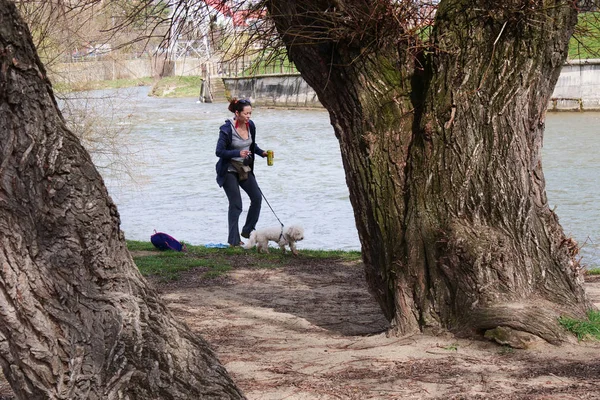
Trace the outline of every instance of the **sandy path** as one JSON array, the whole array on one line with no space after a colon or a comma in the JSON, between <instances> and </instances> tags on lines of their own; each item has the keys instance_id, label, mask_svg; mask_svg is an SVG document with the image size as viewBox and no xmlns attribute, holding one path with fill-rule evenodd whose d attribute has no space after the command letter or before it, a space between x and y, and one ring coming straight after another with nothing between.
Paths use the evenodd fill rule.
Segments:
<instances>
[{"instance_id":1,"label":"sandy path","mask_svg":"<svg viewBox=\"0 0 600 400\"><path fill-rule=\"evenodd\" d=\"M438 336L419 335L407 338L388 337L383 333L388 326L378 307L366 290L361 263L345 264L339 262L325 265L299 257L288 267L264 269L233 269L226 278L208 280L203 278L201 269L186 273L178 280L168 284L156 283L172 311L212 344L220 359L250 400L368 399L600 399L600 343L557 346L542 344L528 350L512 350L484 340L458 339L450 335ZM590 297L600 308L600 277L585 284ZM0 400L12 399L12 393L5 380L0 380Z\"/></svg>"},{"instance_id":2,"label":"sandy path","mask_svg":"<svg viewBox=\"0 0 600 400\"><path fill-rule=\"evenodd\" d=\"M377 306L366 290L360 265L316 266L312 265L263 270L235 269L225 281L210 283L195 281L193 272L184 278L186 288L163 287L164 295L172 310L211 343L222 361L249 399L422 399L435 398L452 399L491 398L514 399L600 399L600 368L598 344L554 346L541 344L530 350L512 350L484 340L462 340L449 335L441 337L421 335L408 338L389 338L382 332L387 326ZM588 284L589 292L600 306L600 282Z\"/></svg>"}]
</instances>

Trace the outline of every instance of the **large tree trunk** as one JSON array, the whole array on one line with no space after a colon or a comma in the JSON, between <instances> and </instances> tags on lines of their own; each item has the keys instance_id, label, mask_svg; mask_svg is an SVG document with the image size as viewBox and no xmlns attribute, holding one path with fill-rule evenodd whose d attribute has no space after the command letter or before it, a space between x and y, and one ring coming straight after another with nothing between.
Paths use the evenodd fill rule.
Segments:
<instances>
[{"instance_id":1,"label":"large tree trunk","mask_svg":"<svg viewBox=\"0 0 600 400\"><path fill-rule=\"evenodd\" d=\"M142 399L243 398L205 341L175 319L138 271L129 254L121 231L118 212L89 156L72 133L65 127L43 67L36 54L27 28L18 15L12 2L0 0L0 243L0 360L4 373L19 399Z\"/></svg>"},{"instance_id":2,"label":"large tree trunk","mask_svg":"<svg viewBox=\"0 0 600 400\"><path fill-rule=\"evenodd\" d=\"M398 335L431 328L447 328L461 332L482 332L499 326L530 333L556 343L566 338L557 321L558 315L583 316L591 306L583 290L581 271L575 257L576 245L564 235L556 217L547 204L540 154L546 106L566 56L567 44L577 18L572 2L560 0L533 1L441 0L436 18L433 45L425 56L418 49L418 38L410 29L411 6L394 6L392 1L307 1L271 0L266 3L292 59L329 112L340 146L363 253L368 284Z\"/></svg>"}]
</instances>

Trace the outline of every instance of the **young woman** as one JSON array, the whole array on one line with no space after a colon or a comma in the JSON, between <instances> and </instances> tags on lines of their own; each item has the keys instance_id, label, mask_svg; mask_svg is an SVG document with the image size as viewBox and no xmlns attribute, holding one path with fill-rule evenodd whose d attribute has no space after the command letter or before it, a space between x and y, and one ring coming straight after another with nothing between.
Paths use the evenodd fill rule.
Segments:
<instances>
[{"instance_id":1,"label":"young woman","mask_svg":"<svg viewBox=\"0 0 600 400\"><path fill-rule=\"evenodd\" d=\"M216 165L217 177L217 182L224 190L229 201L228 218L228 242L230 246L243 246L240 236L238 221L242 210L242 201L240 191L240 187L246 192L250 199L250 205L244 226L240 234L247 239L258 223L262 199L262 194L255 178L253 171L255 154L266 158L267 152L259 148L255 141L256 127L251 119L252 107L250 101L242 99L240 100L233 98L230 103L228 109L234 114L232 119L227 120L220 128L219 137L216 148L216 154L219 159Z\"/></svg>"}]
</instances>

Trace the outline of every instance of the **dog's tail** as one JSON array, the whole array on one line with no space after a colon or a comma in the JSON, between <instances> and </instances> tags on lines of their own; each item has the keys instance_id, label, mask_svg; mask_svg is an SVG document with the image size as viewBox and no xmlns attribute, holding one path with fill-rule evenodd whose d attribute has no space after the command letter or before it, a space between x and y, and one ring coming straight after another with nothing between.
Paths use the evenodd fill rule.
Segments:
<instances>
[{"instance_id":1,"label":"dog's tail","mask_svg":"<svg viewBox=\"0 0 600 400\"><path fill-rule=\"evenodd\" d=\"M252 249L256 244L256 231L252 231L250 235L249 239L245 245L243 247L246 249Z\"/></svg>"}]
</instances>

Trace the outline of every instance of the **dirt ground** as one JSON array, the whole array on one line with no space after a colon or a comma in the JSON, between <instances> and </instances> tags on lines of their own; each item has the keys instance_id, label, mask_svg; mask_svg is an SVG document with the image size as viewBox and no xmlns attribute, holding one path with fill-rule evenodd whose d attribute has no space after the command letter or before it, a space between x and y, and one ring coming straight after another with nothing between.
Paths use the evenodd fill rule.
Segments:
<instances>
[{"instance_id":1,"label":"dirt ground","mask_svg":"<svg viewBox=\"0 0 600 400\"><path fill-rule=\"evenodd\" d=\"M216 280L201 279L201 270L189 272L178 281L167 284L157 283L172 311L212 344L222 362L249 399L261 400L300 399L589 399L600 399L600 343L557 346L542 343L529 350L510 349L485 340L464 340L448 335L443 337L422 335L405 338L387 337L385 331L388 325L366 287L361 263L350 264L337 260L319 260L301 256L284 268L234 268L227 277ZM593 300L600 307L600 280L585 283ZM249 265L242 258L238 265Z\"/></svg>"},{"instance_id":2,"label":"dirt ground","mask_svg":"<svg viewBox=\"0 0 600 400\"><path fill-rule=\"evenodd\" d=\"M558 347L542 343L529 350L517 350L503 347L488 341L458 339L450 335L440 336L419 335L405 338L387 337L385 331L388 325L366 287L361 263L316 259L301 255L296 258L286 257L285 267L256 268L256 258L250 255L238 255L233 261L234 267L226 276L214 279L203 278L204 269L188 271L177 281L168 282L154 281L175 315L210 342L224 365L248 398L253 400L370 399L600 399L600 343L570 344ZM594 302L600 307L600 279L585 284ZM0 387L0 400L12 398L5 390L5 398Z\"/></svg>"}]
</instances>

